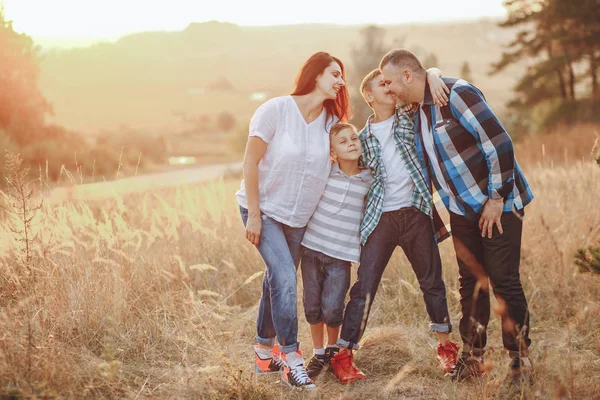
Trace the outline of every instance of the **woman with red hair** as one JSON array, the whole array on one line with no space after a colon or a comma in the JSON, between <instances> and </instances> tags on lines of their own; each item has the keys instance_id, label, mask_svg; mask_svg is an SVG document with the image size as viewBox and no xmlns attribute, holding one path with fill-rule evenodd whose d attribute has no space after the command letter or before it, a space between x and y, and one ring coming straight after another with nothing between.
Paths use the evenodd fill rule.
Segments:
<instances>
[{"instance_id":1,"label":"woman with red hair","mask_svg":"<svg viewBox=\"0 0 600 400\"><path fill-rule=\"evenodd\" d=\"M298 334L296 271L300 258L301 243L307 223L314 212L325 187L331 169L329 134L330 128L337 123L347 121L350 117L349 95L345 85L345 70L341 61L325 52L318 52L311 56L300 69L291 95L273 98L261 105L256 111L250 123L250 130L243 165L244 179L236 195L245 227L247 240L256 246L266 265L257 321L256 369L258 373L283 371L283 380L294 388L314 390L316 386L307 375L297 339Z\"/></svg>"}]
</instances>

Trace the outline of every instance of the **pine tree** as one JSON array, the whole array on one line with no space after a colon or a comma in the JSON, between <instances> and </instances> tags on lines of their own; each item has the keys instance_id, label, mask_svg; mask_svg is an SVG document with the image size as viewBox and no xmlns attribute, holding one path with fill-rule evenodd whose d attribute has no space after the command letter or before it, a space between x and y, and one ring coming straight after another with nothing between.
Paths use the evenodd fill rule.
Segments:
<instances>
[{"instance_id":1,"label":"pine tree","mask_svg":"<svg viewBox=\"0 0 600 400\"><path fill-rule=\"evenodd\" d=\"M593 273L600 274L600 241L598 241L599 246L591 246L587 248L582 248L578 249L575 255L575 263L579 268L580 272L589 272ZM600 167L600 154L596 160Z\"/></svg>"},{"instance_id":2,"label":"pine tree","mask_svg":"<svg viewBox=\"0 0 600 400\"><path fill-rule=\"evenodd\" d=\"M580 77L575 73L577 63L587 62L589 66L587 73L591 81L592 92L595 97L599 96L597 71L600 66L600 9L596 0L506 0L504 4L508 11L508 18L499 25L505 27L524 27L508 47L508 51L503 53L501 60L492 65L491 74L498 73L510 65L527 58L537 61L520 80L516 88L519 96L523 98L522 105L534 105L551 97L566 100L574 100L578 99L577 84Z\"/></svg>"},{"instance_id":3,"label":"pine tree","mask_svg":"<svg viewBox=\"0 0 600 400\"><path fill-rule=\"evenodd\" d=\"M438 60L437 56L433 53L429 53L423 60L422 64L424 68L428 69L429 68L435 67L439 68L440 66L439 60Z\"/></svg>"},{"instance_id":4,"label":"pine tree","mask_svg":"<svg viewBox=\"0 0 600 400\"><path fill-rule=\"evenodd\" d=\"M386 29L374 25L370 25L361 29L360 34L362 40L358 46L351 50L353 70L352 76L348 78L355 84L350 87L351 93L351 100L354 111L354 115L353 120L357 126L362 126L372 111L364 101L359 92L360 83L365 76L374 69L378 68L380 61L389 49L385 42Z\"/></svg>"},{"instance_id":5,"label":"pine tree","mask_svg":"<svg viewBox=\"0 0 600 400\"><path fill-rule=\"evenodd\" d=\"M578 249L575 255L575 263L579 268L580 272L589 272L593 273L600 274L600 240L598 246L591 246L587 248L582 248Z\"/></svg>"},{"instance_id":6,"label":"pine tree","mask_svg":"<svg viewBox=\"0 0 600 400\"><path fill-rule=\"evenodd\" d=\"M460 71L460 78L465 80L471 83L473 83L472 73L470 65L466 60L462 65Z\"/></svg>"}]
</instances>

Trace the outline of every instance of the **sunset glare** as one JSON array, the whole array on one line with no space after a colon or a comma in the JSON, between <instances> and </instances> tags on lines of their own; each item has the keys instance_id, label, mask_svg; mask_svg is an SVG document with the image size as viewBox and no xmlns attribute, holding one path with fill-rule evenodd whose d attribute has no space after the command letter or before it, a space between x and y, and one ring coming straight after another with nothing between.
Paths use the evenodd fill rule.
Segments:
<instances>
[{"instance_id":1,"label":"sunset glare","mask_svg":"<svg viewBox=\"0 0 600 400\"><path fill-rule=\"evenodd\" d=\"M276 0L201 2L185 0L158 1L129 0L84 1L78 0L4 0L5 13L8 19L13 20L15 29L36 37L60 37L64 38L93 37L111 38L133 32L155 30L181 30L191 22L215 20L250 26L280 25L307 23L362 24L369 23L388 24L432 22L475 19L485 17L503 17L505 13L501 0L456 0L451 5L445 0L433 0L426 2L404 2L389 0L364 3L364 8L346 6L340 2L325 2L317 0L306 0L295 4Z\"/></svg>"}]
</instances>

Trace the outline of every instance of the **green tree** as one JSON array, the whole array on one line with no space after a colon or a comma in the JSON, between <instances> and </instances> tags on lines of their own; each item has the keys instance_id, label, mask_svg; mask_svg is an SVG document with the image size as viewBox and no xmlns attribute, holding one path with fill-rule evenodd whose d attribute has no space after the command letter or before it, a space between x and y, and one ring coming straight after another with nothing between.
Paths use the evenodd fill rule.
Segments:
<instances>
[{"instance_id":1,"label":"green tree","mask_svg":"<svg viewBox=\"0 0 600 400\"><path fill-rule=\"evenodd\" d=\"M35 45L32 39L24 33L18 33L13 29L12 22L5 19L3 7L0 2L0 61L0 127L16 144L21 145L33 142L36 134L44 124L44 118L46 114L51 112L52 108L41 92L38 86L40 55L41 48Z\"/></svg>"},{"instance_id":2,"label":"green tree","mask_svg":"<svg viewBox=\"0 0 600 400\"><path fill-rule=\"evenodd\" d=\"M592 246L585 248L579 248L575 254L575 263L579 268L580 272L590 272L600 274L600 240L598 246ZM600 154L596 160L596 161L600 167Z\"/></svg>"},{"instance_id":3,"label":"green tree","mask_svg":"<svg viewBox=\"0 0 600 400\"><path fill-rule=\"evenodd\" d=\"M440 63L437 57L434 53L429 53L423 58L423 62L422 63L424 68L428 69L429 68L435 67L439 68Z\"/></svg>"},{"instance_id":4,"label":"green tree","mask_svg":"<svg viewBox=\"0 0 600 400\"><path fill-rule=\"evenodd\" d=\"M380 61L389 49L385 44L386 29L374 25L370 25L361 29L360 33L361 41L358 46L352 48L351 55L352 59L353 73L348 77L351 102L354 112L354 116L352 120L357 126L361 127L372 112L360 94L359 88L363 78L370 72L378 67Z\"/></svg>"},{"instance_id":5,"label":"green tree","mask_svg":"<svg viewBox=\"0 0 600 400\"><path fill-rule=\"evenodd\" d=\"M236 120L234 116L230 113L226 112L223 112L218 115L217 120L217 125L220 131L227 132L231 131L235 126L236 124Z\"/></svg>"},{"instance_id":6,"label":"green tree","mask_svg":"<svg viewBox=\"0 0 600 400\"><path fill-rule=\"evenodd\" d=\"M588 95L598 98L598 83L597 74L600 57L600 8L595 0L504 0L508 13L507 19L499 25L505 27L522 27L515 39L511 42L499 61L492 65L491 74L498 73L513 64L527 60L530 64L515 87L516 97L508 104L522 114L531 115L531 109L539 106L547 110L546 115L556 114L556 105L562 102L573 102ZM576 72L584 63L589 66L584 76ZM580 93L581 89L586 89L589 80L591 89L590 93ZM580 105L595 107L593 103L585 102Z\"/></svg>"},{"instance_id":7,"label":"green tree","mask_svg":"<svg viewBox=\"0 0 600 400\"><path fill-rule=\"evenodd\" d=\"M468 62L466 61L461 65L460 74L460 78L461 78L471 83L475 83L473 81L471 68Z\"/></svg>"}]
</instances>

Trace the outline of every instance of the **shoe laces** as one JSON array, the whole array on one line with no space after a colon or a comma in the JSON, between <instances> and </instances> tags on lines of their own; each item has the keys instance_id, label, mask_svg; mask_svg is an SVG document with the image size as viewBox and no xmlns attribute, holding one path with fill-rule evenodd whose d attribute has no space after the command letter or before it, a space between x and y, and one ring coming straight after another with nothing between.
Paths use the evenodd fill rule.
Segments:
<instances>
[{"instance_id":1,"label":"shoe laces","mask_svg":"<svg viewBox=\"0 0 600 400\"><path fill-rule=\"evenodd\" d=\"M312 368L316 368L321 367L325 364L325 360L323 356L323 358L316 357L318 356L313 356L309 362L308 367L308 369Z\"/></svg>"},{"instance_id":2,"label":"shoe laces","mask_svg":"<svg viewBox=\"0 0 600 400\"><path fill-rule=\"evenodd\" d=\"M285 366L285 363L281 357L281 356L274 354L273 353L273 358L272 358L274 363L277 367L282 368Z\"/></svg>"},{"instance_id":3,"label":"shoe laces","mask_svg":"<svg viewBox=\"0 0 600 400\"><path fill-rule=\"evenodd\" d=\"M308 374L303 364L292 367L290 367L290 371L295 381L302 385L313 383L312 382L312 381L308 375Z\"/></svg>"}]
</instances>

